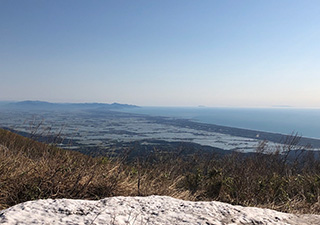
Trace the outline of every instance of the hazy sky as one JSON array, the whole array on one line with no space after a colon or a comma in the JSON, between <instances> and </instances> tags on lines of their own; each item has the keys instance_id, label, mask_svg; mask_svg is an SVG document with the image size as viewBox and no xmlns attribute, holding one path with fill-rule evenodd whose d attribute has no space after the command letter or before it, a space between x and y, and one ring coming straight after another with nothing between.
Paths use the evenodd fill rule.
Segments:
<instances>
[{"instance_id":1,"label":"hazy sky","mask_svg":"<svg viewBox=\"0 0 320 225\"><path fill-rule=\"evenodd\" d=\"M314 0L232 0L156 0L99 1L95 0L0 0L0 100L41 100L57 102L117 102L141 105L176 106L196 106L200 105L213 106L262 107L280 105L289 105L297 107L320 107L320 0Z\"/></svg>"}]
</instances>

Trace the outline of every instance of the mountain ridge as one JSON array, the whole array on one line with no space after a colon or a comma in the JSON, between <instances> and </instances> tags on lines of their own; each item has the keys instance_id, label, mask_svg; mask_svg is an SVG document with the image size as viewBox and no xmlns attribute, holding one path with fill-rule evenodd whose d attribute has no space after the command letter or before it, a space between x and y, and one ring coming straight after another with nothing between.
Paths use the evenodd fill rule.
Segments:
<instances>
[{"instance_id":1,"label":"mountain ridge","mask_svg":"<svg viewBox=\"0 0 320 225\"><path fill-rule=\"evenodd\" d=\"M89 103L88 102L82 103L57 103L45 101L31 100L24 100L26 101L12 102L2 105L2 108L11 109L21 110L25 109L30 110L75 110L96 109L105 109L110 110L114 109L131 108L135 108L139 107L139 106L127 104L123 104L115 102L110 104L108 103L99 103L95 102Z\"/></svg>"}]
</instances>

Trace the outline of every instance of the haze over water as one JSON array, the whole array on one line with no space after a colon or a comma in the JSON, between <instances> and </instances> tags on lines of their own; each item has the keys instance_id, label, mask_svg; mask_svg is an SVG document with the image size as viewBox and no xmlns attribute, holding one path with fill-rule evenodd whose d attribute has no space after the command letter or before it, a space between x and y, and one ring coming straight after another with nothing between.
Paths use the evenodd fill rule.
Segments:
<instances>
[{"instance_id":1,"label":"haze over water","mask_svg":"<svg viewBox=\"0 0 320 225\"><path fill-rule=\"evenodd\" d=\"M226 126L265 131L274 133L291 134L293 131L305 137L320 138L320 109L309 109L287 108L227 108L177 107L142 107L140 108L125 110L128 112L139 113L157 116L164 116L188 119L200 122Z\"/></svg>"}]
</instances>

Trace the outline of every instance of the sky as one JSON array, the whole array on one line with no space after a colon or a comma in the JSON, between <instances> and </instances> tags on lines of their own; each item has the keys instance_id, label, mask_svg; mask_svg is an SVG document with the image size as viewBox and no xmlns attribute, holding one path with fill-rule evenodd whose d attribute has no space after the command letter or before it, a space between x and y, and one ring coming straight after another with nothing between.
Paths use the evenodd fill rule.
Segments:
<instances>
[{"instance_id":1,"label":"sky","mask_svg":"<svg viewBox=\"0 0 320 225\"><path fill-rule=\"evenodd\" d=\"M144 0L85 1L81 0L0 0L0 101L40 100L54 102L115 102L133 104L144 106L195 106L202 105L212 107L265 107L282 106L305 107L320 107L320 2L316 0L270 0L266 1L246 0L160 0L156 1Z\"/></svg>"}]
</instances>

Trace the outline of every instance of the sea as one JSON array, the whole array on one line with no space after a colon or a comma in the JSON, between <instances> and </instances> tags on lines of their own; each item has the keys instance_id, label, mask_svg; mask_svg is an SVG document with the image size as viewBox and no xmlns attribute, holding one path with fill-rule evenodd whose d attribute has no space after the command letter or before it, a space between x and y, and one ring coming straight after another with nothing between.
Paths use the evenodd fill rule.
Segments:
<instances>
[{"instance_id":1,"label":"sea","mask_svg":"<svg viewBox=\"0 0 320 225\"><path fill-rule=\"evenodd\" d=\"M305 137L320 139L320 108L307 109L305 108L292 108L288 107L282 108L225 108L193 107L141 107L139 108L135 108L124 110L127 112L147 115L156 116L174 117L175 118L187 119L198 122L233 127L270 132L272 133L291 134L296 134Z\"/></svg>"}]
</instances>

